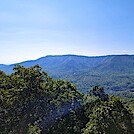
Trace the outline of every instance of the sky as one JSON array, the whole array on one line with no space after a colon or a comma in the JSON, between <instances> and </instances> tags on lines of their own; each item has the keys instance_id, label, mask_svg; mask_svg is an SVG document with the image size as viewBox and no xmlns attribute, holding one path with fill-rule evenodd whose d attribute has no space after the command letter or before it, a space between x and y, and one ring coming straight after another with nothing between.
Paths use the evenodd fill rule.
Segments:
<instances>
[{"instance_id":1,"label":"sky","mask_svg":"<svg viewBox=\"0 0 134 134\"><path fill-rule=\"evenodd\" d=\"M134 0L0 0L0 64L7 64L16 63L28 60L32 60L48 55L58 55L71 54L91 56L96 56L118 54L134 54Z\"/></svg>"}]
</instances>

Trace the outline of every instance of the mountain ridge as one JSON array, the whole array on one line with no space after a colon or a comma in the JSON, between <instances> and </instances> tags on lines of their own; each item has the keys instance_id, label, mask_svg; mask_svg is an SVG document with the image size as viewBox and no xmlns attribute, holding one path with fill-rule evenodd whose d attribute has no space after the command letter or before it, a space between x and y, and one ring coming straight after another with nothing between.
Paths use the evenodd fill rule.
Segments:
<instances>
[{"instance_id":1,"label":"mountain ridge","mask_svg":"<svg viewBox=\"0 0 134 134\"><path fill-rule=\"evenodd\" d=\"M21 65L25 67L29 67L33 66L37 64L42 67L43 70L49 74L52 78L57 79L61 79L68 80L75 84L78 88L78 89L82 91L87 92L89 88L95 85L100 85L105 87L106 89L113 90L124 90L128 89L133 91L134 87L133 85L134 81L134 55L111 55L97 56L93 56L73 55L70 54L66 55L50 55L43 57L41 57L35 60L30 60L18 63L15 63ZM12 68L16 65L14 64L8 65L0 64L0 70L1 70L8 74L12 73ZM121 87L120 89L120 85L121 83ZM126 77L123 76L126 75ZM126 84L129 83L131 84Z\"/></svg>"},{"instance_id":2,"label":"mountain ridge","mask_svg":"<svg viewBox=\"0 0 134 134\"><path fill-rule=\"evenodd\" d=\"M21 62L12 63L10 64L6 64L0 63L0 65L6 65L6 66L18 64L26 62L29 62L36 61L43 58L50 57L56 57L67 56L71 56L82 57L91 58L102 57L115 56L134 56L134 54L117 54L113 55L115 54L111 55L102 55L98 56L100 55L96 56L90 56L82 55L70 54L67 54L63 55L48 55L40 57L36 59L30 60L25 60Z\"/></svg>"},{"instance_id":3,"label":"mountain ridge","mask_svg":"<svg viewBox=\"0 0 134 134\"><path fill-rule=\"evenodd\" d=\"M46 72L50 73L50 75L57 72L68 73L72 73L80 71L92 69L98 72L119 72L123 71L128 72L134 70L131 68L134 68L134 55L113 55L95 56L91 56L75 55L69 54L67 55L50 55L42 57L39 58L35 60L31 60L25 61L18 63L8 65L0 64L0 69L8 74L12 73L12 68L17 64L19 64L26 67L30 67L36 65L34 64L39 64Z\"/></svg>"}]
</instances>

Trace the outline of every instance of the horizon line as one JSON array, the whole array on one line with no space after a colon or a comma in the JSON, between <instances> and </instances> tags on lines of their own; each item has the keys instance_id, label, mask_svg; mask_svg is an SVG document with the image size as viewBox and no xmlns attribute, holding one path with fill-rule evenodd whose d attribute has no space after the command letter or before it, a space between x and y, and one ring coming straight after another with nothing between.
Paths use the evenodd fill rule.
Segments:
<instances>
[{"instance_id":1,"label":"horizon line","mask_svg":"<svg viewBox=\"0 0 134 134\"><path fill-rule=\"evenodd\" d=\"M19 62L6 64L0 63L0 65L7 65L7 66L11 65L20 64L21 63L35 61L46 57L50 57L63 56L73 56L84 57L91 58L96 57L100 57L113 56L134 56L134 54L113 54L99 55L94 56L84 55L70 54L63 54L59 55L50 55L42 56L38 58L31 60L30 59L28 60L21 61Z\"/></svg>"}]
</instances>

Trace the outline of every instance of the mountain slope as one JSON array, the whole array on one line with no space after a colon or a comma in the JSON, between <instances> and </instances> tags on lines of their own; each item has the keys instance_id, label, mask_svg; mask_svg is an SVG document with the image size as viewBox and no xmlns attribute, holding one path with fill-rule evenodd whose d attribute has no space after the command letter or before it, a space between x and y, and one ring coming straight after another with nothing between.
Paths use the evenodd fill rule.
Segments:
<instances>
[{"instance_id":1,"label":"mountain slope","mask_svg":"<svg viewBox=\"0 0 134 134\"><path fill-rule=\"evenodd\" d=\"M69 55L60 55L56 56L48 56L40 58L36 60L31 61L27 61L19 63L17 63L26 67L28 67L32 66L36 64L38 64L44 69L48 72L60 71L65 72L70 72L74 71L87 69L92 68L98 65L99 65L99 64L103 58L105 58L105 56L103 57L91 57L85 56ZM11 72L10 68L15 65L13 64L9 66L5 65L5 66L9 68L10 71L6 70L7 69L2 66L4 65L0 65L0 69L6 72L7 73L11 73L10 70Z\"/></svg>"},{"instance_id":2,"label":"mountain slope","mask_svg":"<svg viewBox=\"0 0 134 134\"><path fill-rule=\"evenodd\" d=\"M106 72L113 72L111 73L115 72L119 73L117 72L127 73L125 72L129 73L134 72L133 70L134 68L134 55L116 55L114 56L110 56L106 58L108 59L106 59L102 62L103 63L99 65L99 67L97 66L96 68L99 72L99 70L103 72L104 70L104 72L108 71Z\"/></svg>"},{"instance_id":3,"label":"mountain slope","mask_svg":"<svg viewBox=\"0 0 134 134\"><path fill-rule=\"evenodd\" d=\"M134 89L134 55L115 55L103 56L91 57L87 56L69 55L61 55L53 56L49 56L43 57L36 60L26 61L18 64L25 66L26 67L34 66L35 64L39 64L49 75L55 79L59 79L59 78L71 81L72 82L78 87L78 89L84 92L87 92L89 88L90 88L95 85L99 85L103 86L110 91L116 91L120 90L124 91L128 89L130 90L128 91L133 91ZM14 64L7 66L9 65L2 65L4 64L0 65L0 70L2 70L8 74L10 74L14 65Z\"/></svg>"}]
</instances>

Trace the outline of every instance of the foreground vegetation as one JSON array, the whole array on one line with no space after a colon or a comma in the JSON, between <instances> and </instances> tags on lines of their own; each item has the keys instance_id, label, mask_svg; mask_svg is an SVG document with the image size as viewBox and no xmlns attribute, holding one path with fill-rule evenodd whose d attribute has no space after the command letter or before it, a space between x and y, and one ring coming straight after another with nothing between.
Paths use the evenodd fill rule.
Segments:
<instances>
[{"instance_id":1,"label":"foreground vegetation","mask_svg":"<svg viewBox=\"0 0 134 134\"><path fill-rule=\"evenodd\" d=\"M38 65L28 68L24 68L23 66L18 65L14 67L14 71L11 75L7 75L2 71L0 71L0 132L3 134L133 134L134 132L133 115L131 109L125 104L117 97L113 96L108 96L104 91L102 87L95 86L90 90L89 94L85 95L79 92L74 85L67 81L59 80L54 80L49 77Z\"/></svg>"}]
</instances>

